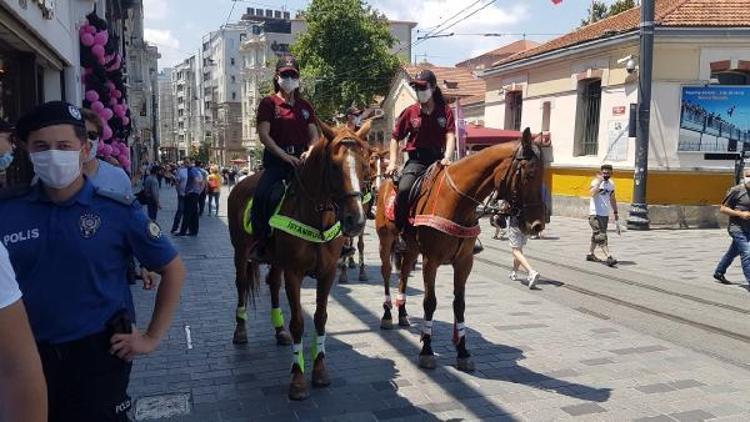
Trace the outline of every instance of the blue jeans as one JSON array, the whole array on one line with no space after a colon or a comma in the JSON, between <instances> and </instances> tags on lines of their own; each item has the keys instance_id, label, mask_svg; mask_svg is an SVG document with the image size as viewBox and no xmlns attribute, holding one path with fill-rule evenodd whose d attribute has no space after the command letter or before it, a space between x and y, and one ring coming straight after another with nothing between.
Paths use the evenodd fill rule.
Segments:
<instances>
[{"instance_id":1,"label":"blue jeans","mask_svg":"<svg viewBox=\"0 0 750 422\"><path fill-rule=\"evenodd\" d=\"M715 271L716 273L725 274L726 270L732 263L735 257L740 256L741 264L746 281L750 283L750 233L746 233L741 231L730 231L729 233L732 238L732 242L729 248L720 261Z\"/></svg>"}]
</instances>

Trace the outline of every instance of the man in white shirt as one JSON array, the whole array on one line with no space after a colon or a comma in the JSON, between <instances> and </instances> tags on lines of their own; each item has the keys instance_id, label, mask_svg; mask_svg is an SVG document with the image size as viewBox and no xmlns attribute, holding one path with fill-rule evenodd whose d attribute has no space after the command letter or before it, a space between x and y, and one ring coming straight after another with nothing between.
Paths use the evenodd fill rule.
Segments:
<instances>
[{"instance_id":1,"label":"man in white shirt","mask_svg":"<svg viewBox=\"0 0 750 422\"><path fill-rule=\"evenodd\" d=\"M608 246L607 230L609 221L610 209L613 213L616 221L619 221L617 203L615 197L615 188L614 183L610 180L613 170L612 166L604 163L590 185L590 202L589 223L593 231L591 239L590 250L586 258L587 261L600 262L601 260L596 256L595 252L596 246L600 247L605 256L605 263L610 266L616 265L617 261L610 253Z\"/></svg>"},{"instance_id":2,"label":"man in white shirt","mask_svg":"<svg viewBox=\"0 0 750 422\"><path fill-rule=\"evenodd\" d=\"M47 396L46 385L38 352L29 324L26 312L21 299L21 293L15 279L15 274L10 262L7 250L2 242L0 242L0 340L0 400L0 421L18 421L47 422Z\"/></svg>"}]
</instances>

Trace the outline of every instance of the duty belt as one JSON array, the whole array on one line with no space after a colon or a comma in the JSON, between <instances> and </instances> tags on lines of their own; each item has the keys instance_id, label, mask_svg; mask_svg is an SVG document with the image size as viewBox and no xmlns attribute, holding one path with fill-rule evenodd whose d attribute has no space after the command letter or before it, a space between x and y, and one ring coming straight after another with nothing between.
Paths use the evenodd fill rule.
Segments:
<instances>
[{"instance_id":1,"label":"duty belt","mask_svg":"<svg viewBox=\"0 0 750 422\"><path fill-rule=\"evenodd\" d=\"M443 153L442 149L438 150L439 149L427 149L422 148L407 152L410 159L440 159Z\"/></svg>"},{"instance_id":2,"label":"duty belt","mask_svg":"<svg viewBox=\"0 0 750 422\"><path fill-rule=\"evenodd\" d=\"M304 150L303 147L296 145L288 145L290 146L285 146L281 148L288 154L297 156L302 154L303 150Z\"/></svg>"}]
</instances>

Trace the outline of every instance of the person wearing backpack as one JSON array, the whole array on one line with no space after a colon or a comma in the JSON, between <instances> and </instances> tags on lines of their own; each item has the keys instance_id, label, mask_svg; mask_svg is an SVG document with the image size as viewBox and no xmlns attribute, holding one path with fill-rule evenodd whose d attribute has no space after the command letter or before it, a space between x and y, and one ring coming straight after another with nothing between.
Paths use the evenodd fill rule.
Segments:
<instances>
[{"instance_id":1,"label":"person wearing backpack","mask_svg":"<svg viewBox=\"0 0 750 422\"><path fill-rule=\"evenodd\" d=\"M218 172L218 170L215 166L211 167L207 185L208 195L208 216L211 216L212 205L213 203L214 215L218 217L219 207L219 202L221 186L221 177Z\"/></svg>"}]
</instances>

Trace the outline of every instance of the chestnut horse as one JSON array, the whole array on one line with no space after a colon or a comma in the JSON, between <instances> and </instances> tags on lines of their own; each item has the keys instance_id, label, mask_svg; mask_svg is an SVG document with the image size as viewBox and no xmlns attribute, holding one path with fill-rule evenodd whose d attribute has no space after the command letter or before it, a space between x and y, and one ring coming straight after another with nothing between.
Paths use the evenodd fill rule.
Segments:
<instances>
[{"instance_id":1,"label":"chestnut horse","mask_svg":"<svg viewBox=\"0 0 750 422\"><path fill-rule=\"evenodd\" d=\"M331 128L320 122L323 135L314 146L308 158L295 171L278 214L295 220L319 235L318 241L306 240L276 228L267 242L267 258L270 265L267 281L271 288L274 326L284 328L278 298L282 276L291 311L290 329L293 343L292 377L289 390L289 399L302 400L309 396L304 374L305 367L302 340L304 326L300 292L303 279L307 274L317 279L315 322L315 339L312 345L313 362L312 384L317 387L328 386L330 381L325 364L325 328L327 317L327 301L336 273L336 266L345 238L359 235L364 228L366 218L361 202L361 181L367 170L367 145L362 140L370 129L369 123L356 133L344 128ZM231 191L228 201L229 231L235 254L236 283L238 294L237 316L234 343L248 342L245 325L247 300L250 296L255 297L259 284L258 262L250 260L255 239L245 231L245 209L255 190L259 177L255 175L244 180ZM340 221L340 235L330 240L322 234L335 226Z\"/></svg>"},{"instance_id":2,"label":"chestnut horse","mask_svg":"<svg viewBox=\"0 0 750 422\"><path fill-rule=\"evenodd\" d=\"M428 369L436 368L436 361L431 347L433 315L437 305L435 290L436 273L440 265L451 264L454 270L454 329L453 338L457 353L457 369L465 371L473 371L474 365L466 346L464 318L466 282L473 266L473 249L478 233L477 206L494 191L499 199L505 199L511 206L511 213L523 220L522 229L528 233L537 233L544 229L545 211L541 191L544 168L540 148L532 144L532 137L528 127L520 140L487 148L473 155L466 157L447 167L436 167L431 176L427 174L414 208L418 217L414 227L408 228L405 235L406 249L401 255L399 294L396 301L399 312L399 326L409 326L405 303L405 297L408 276L419 254L423 255L424 300L424 321L421 338L423 345L419 358L419 366ZM385 291L384 314L380 326L385 329L392 328L390 287L391 259L399 234L394 223L387 218L385 211L389 196L393 195L394 185L389 181L382 186L378 196L376 226L380 242L380 254Z\"/></svg>"},{"instance_id":3,"label":"chestnut horse","mask_svg":"<svg viewBox=\"0 0 750 422\"><path fill-rule=\"evenodd\" d=\"M369 164L369 171L364 184L364 188L370 195L369 201L363 204L366 215L370 215L377 198L377 193L379 189L381 180L385 177L385 170L387 166L387 159L384 158L390 153L387 150L383 151L377 148L370 149ZM365 269L364 256L364 232L358 236L357 248L358 252L359 281L367 281L368 277ZM348 268L355 268L356 266L353 255L346 257L342 257L338 265L340 272L338 283L348 283ZM347 241L350 246L353 242L354 238L349 238Z\"/></svg>"}]
</instances>

